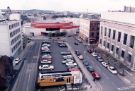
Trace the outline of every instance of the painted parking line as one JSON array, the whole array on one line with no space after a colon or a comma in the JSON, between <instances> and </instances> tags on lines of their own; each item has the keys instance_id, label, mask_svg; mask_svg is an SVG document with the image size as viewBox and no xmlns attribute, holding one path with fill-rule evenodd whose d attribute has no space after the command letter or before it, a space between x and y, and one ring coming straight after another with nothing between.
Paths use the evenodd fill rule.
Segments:
<instances>
[{"instance_id":1,"label":"painted parking line","mask_svg":"<svg viewBox=\"0 0 135 91\"><path fill-rule=\"evenodd\" d=\"M124 77L122 77L118 75L119 78L127 84L131 84L131 81L128 79Z\"/></svg>"},{"instance_id":2,"label":"painted parking line","mask_svg":"<svg viewBox=\"0 0 135 91\"><path fill-rule=\"evenodd\" d=\"M132 76L134 75L126 70L125 71L128 75Z\"/></svg>"}]
</instances>

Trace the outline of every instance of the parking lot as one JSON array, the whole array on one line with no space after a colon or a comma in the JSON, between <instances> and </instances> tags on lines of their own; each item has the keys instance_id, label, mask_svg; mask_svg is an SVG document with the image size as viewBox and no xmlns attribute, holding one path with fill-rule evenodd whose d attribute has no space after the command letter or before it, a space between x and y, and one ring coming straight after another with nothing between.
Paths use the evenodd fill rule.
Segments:
<instances>
[{"instance_id":1,"label":"parking lot","mask_svg":"<svg viewBox=\"0 0 135 91\"><path fill-rule=\"evenodd\" d=\"M50 65L54 67L51 69L45 70L37 68L39 69L39 72L44 73L48 73L63 72L70 72L68 71L72 68L77 68L79 69L75 61L74 60L73 56L71 55L67 47L67 46L62 43L60 42L62 41L56 41L50 40L49 43L50 41L49 45L50 43L50 47L48 47L48 49L45 48L46 51L47 49L48 50L48 54L52 57L51 59L51 63L47 63L47 65ZM46 89L39 89L37 90L44 91L61 91L59 90L63 88L63 86L60 86L56 87L58 86L52 88L48 87L44 88ZM43 50L42 49L42 47L41 47L41 53L39 61L39 66L38 66L39 68L42 64L43 66L43 63L41 63L43 59L42 57L44 54L42 51L43 51L45 51ZM83 80L83 83L86 84L87 84L87 82L84 78ZM64 89L65 88L67 87L64 87ZM80 88L79 86L78 88Z\"/></svg>"}]
</instances>

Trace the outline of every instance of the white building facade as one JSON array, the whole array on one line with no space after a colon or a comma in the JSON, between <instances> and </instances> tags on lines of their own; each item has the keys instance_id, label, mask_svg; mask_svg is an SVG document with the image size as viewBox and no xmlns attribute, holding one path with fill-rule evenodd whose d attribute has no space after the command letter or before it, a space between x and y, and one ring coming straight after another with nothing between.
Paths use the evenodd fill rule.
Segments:
<instances>
[{"instance_id":1,"label":"white building facade","mask_svg":"<svg viewBox=\"0 0 135 91\"><path fill-rule=\"evenodd\" d=\"M4 55L16 57L21 51L22 49L22 37L21 26L21 22L18 20L10 20L8 21L4 20L6 21L1 21L0 24L0 55Z\"/></svg>"},{"instance_id":2,"label":"white building facade","mask_svg":"<svg viewBox=\"0 0 135 91\"><path fill-rule=\"evenodd\" d=\"M102 49L106 51L112 55L114 57L122 62L128 67L133 70L135 70L135 13L119 12L107 12L109 13L105 13L101 14L100 31L99 36L100 34L99 40L99 44L98 46Z\"/></svg>"}]
</instances>

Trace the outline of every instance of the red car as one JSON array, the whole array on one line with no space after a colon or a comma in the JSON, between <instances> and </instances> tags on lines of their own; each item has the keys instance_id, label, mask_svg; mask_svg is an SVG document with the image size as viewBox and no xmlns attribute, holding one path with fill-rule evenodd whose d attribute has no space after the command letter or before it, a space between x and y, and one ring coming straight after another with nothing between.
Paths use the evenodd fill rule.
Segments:
<instances>
[{"instance_id":1,"label":"red car","mask_svg":"<svg viewBox=\"0 0 135 91\"><path fill-rule=\"evenodd\" d=\"M101 77L99 73L94 71L94 72L91 73L94 79L92 80L96 81L94 80L99 80Z\"/></svg>"}]
</instances>

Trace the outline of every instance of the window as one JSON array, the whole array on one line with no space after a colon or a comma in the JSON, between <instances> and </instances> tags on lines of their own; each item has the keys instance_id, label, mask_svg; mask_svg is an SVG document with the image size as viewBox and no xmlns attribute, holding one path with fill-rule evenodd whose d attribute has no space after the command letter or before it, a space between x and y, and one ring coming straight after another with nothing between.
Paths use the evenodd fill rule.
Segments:
<instances>
[{"instance_id":1,"label":"window","mask_svg":"<svg viewBox=\"0 0 135 91\"><path fill-rule=\"evenodd\" d=\"M121 32L118 32L118 42L120 42L121 36Z\"/></svg>"},{"instance_id":2,"label":"window","mask_svg":"<svg viewBox=\"0 0 135 91\"><path fill-rule=\"evenodd\" d=\"M103 44L105 48L106 43L104 40L104 43Z\"/></svg>"},{"instance_id":3,"label":"window","mask_svg":"<svg viewBox=\"0 0 135 91\"><path fill-rule=\"evenodd\" d=\"M132 58L131 54L128 54L128 62L131 62Z\"/></svg>"},{"instance_id":4,"label":"window","mask_svg":"<svg viewBox=\"0 0 135 91\"><path fill-rule=\"evenodd\" d=\"M110 45L108 42L107 45L108 50Z\"/></svg>"},{"instance_id":5,"label":"window","mask_svg":"<svg viewBox=\"0 0 135 91\"><path fill-rule=\"evenodd\" d=\"M101 34L102 36L103 29L102 25L101 27L101 32L100 30Z\"/></svg>"},{"instance_id":6,"label":"window","mask_svg":"<svg viewBox=\"0 0 135 91\"><path fill-rule=\"evenodd\" d=\"M100 39L100 44L102 44L102 39Z\"/></svg>"},{"instance_id":7,"label":"window","mask_svg":"<svg viewBox=\"0 0 135 91\"><path fill-rule=\"evenodd\" d=\"M113 39L115 39L116 30L113 30Z\"/></svg>"},{"instance_id":8,"label":"window","mask_svg":"<svg viewBox=\"0 0 135 91\"><path fill-rule=\"evenodd\" d=\"M121 56L123 59L125 54L125 53L122 49Z\"/></svg>"},{"instance_id":9,"label":"window","mask_svg":"<svg viewBox=\"0 0 135 91\"><path fill-rule=\"evenodd\" d=\"M130 45L129 45L132 49L134 47L135 37L135 36L130 36Z\"/></svg>"},{"instance_id":10,"label":"window","mask_svg":"<svg viewBox=\"0 0 135 91\"><path fill-rule=\"evenodd\" d=\"M114 49L114 45L112 45L111 50L112 52Z\"/></svg>"},{"instance_id":11,"label":"window","mask_svg":"<svg viewBox=\"0 0 135 91\"><path fill-rule=\"evenodd\" d=\"M124 37L123 44L125 44L126 46L127 40L127 35L128 34L124 33Z\"/></svg>"},{"instance_id":12,"label":"window","mask_svg":"<svg viewBox=\"0 0 135 91\"><path fill-rule=\"evenodd\" d=\"M111 35L111 29L109 29L108 36L109 38Z\"/></svg>"},{"instance_id":13,"label":"window","mask_svg":"<svg viewBox=\"0 0 135 91\"><path fill-rule=\"evenodd\" d=\"M107 28L105 26L104 36L106 36Z\"/></svg>"},{"instance_id":14,"label":"window","mask_svg":"<svg viewBox=\"0 0 135 91\"><path fill-rule=\"evenodd\" d=\"M116 50L116 54L119 54L119 48L117 46Z\"/></svg>"}]
</instances>

